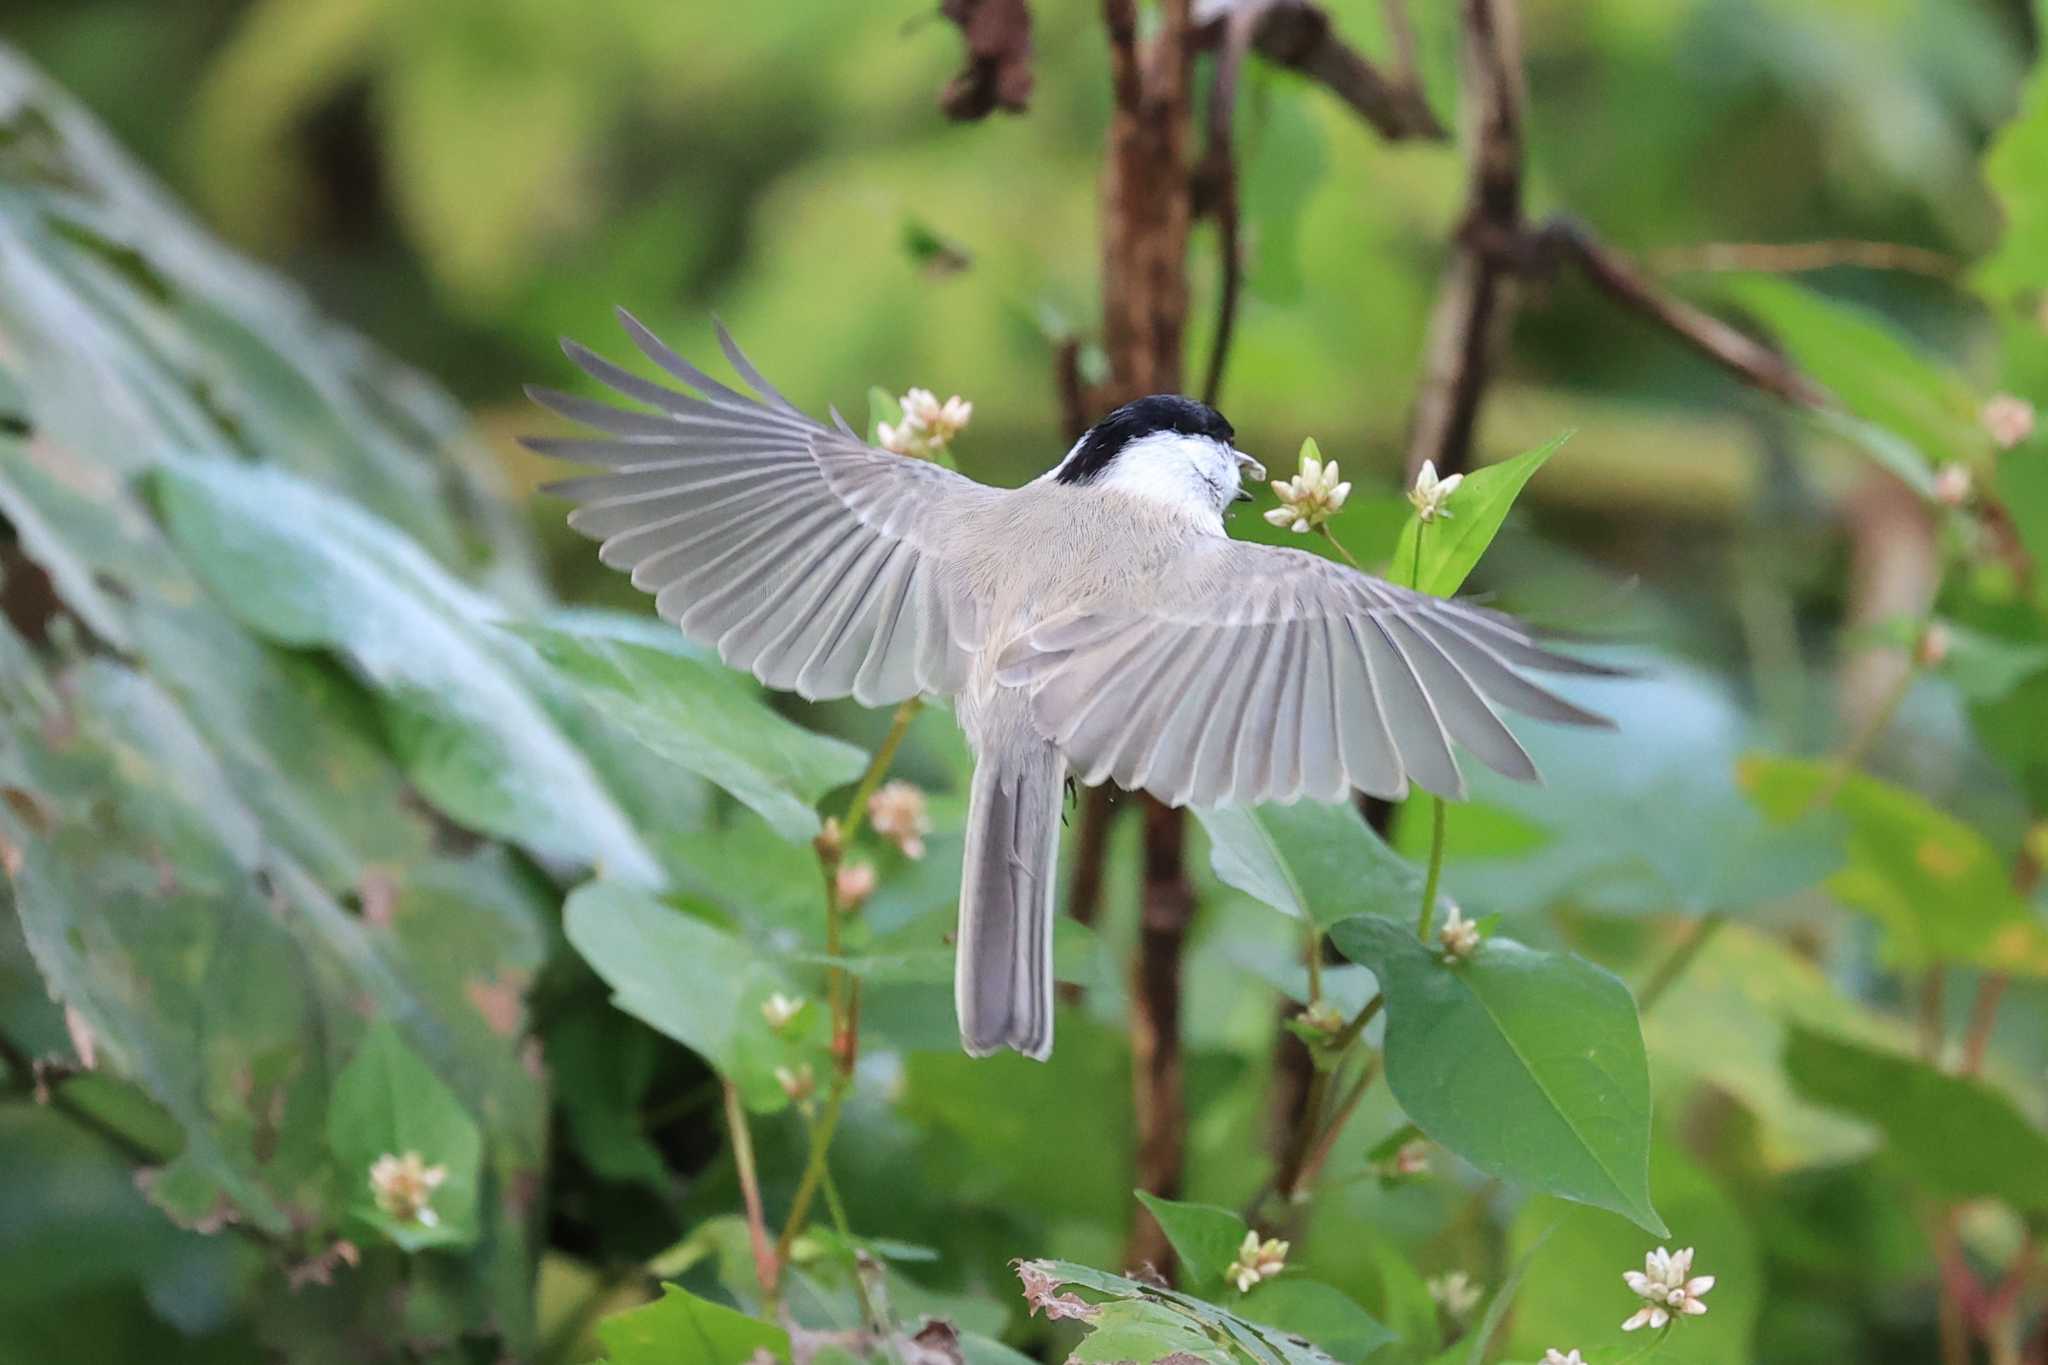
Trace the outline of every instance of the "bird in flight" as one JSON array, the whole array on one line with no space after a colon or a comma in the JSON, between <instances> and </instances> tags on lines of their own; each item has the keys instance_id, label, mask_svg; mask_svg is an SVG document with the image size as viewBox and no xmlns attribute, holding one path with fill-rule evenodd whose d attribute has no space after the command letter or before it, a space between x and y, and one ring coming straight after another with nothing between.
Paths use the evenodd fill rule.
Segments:
<instances>
[{"instance_id":1,"label":"bird in flight","mask_svg":"<svg viewBox=\"0 0 2048 1365\"><path fill-rule=\"evenodd\" d=\"M1446 797L1465 794L1452 742L1506 776L1533 781L1536 769L1499 712L1573 724L1606 725L1529 675L1611 671L1549 650L1512 618L1475 605L1420 594L1303 551L1230 540L1224 515L1258 466L1214 407L1177 395L1145 397L1103 417L1045 474L1021 488L1001 489L868 445L836 414L830 427L808 418L769 385L719 326L722 352L753 396L713 380L621 310L620 319L639 351L683 388L650 382L565 339L569 359L644 411L532 387L535 401L601 435L526 440L539 453L605 471L549 486L579 505L568 519L685 634L775 689L884 707L918 695L948 698L975 758L959 911L955 996L962 1047L978 1057L1005 1047L1044 1060L1053 1043L1052 929L1062 794L1068 777L1145 792L1172 806L1405 796L1411 782Z\"/></svg>"}]
</instances>

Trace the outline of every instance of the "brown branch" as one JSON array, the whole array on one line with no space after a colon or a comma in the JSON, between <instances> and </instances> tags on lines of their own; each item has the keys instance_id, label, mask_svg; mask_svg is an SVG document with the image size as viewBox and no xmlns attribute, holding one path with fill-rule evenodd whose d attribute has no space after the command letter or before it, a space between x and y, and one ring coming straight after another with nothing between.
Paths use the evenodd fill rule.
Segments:
<instances>
[{"instance_id":1,"label":"brown branch","mask_svg":"<svg viewBox=\"0 0 2048 1365\"><path fill-rule=\"evenodd\" d=\"M1033 85L1031 17L1026 0L940 0L940 14L960 28L967 47L966 65L948 84L938 99L942 111L955 122L980 120L997 108L1016 113L1026 110Z\"/></svg>"},{"instance_id":2,"label":"brown branch","mask_svg":"<svg viewBox=\"0 0 2048 1365\"><path fill-rule=\"evenodd\" d=\"M1939 279L1950 279L1962 273L1965 263L1952 255L1935 250L1887 242L1839 239L1802 243L1713 243L1659 249L1645 253L1644 259L1649 268L1658 274L1731 271L1795 273L1845 266L1919 274Z\"/></svg>"},{"instance_id":3,"label":"brown branch","mask_svg":"<svg viewBox=\"0 0 2048 1365\"><path fill-rule=\"evenodd\" d=\"M1504 252L1488 249L1488 244L1519 241L1522 225L1523 98L1517 22L1511 0L1461 0L1461 112L1468 170L1467 209L1433 307L1408 451L1410 477L1428 459L1445 475L1466 468L1480 407L1512 308L1512 270Z\"/></svg>"},{"instance_id":4,"label":"brown branch","mask_svg":"<svg viewBox=\"0 0 2048 1365\"><path fill-rule=\"evenodd\" d=\"M1218 401L1242 290L1241 204L1234 141L1234 119L1240 74L1256 29L1269 10L1272 0L1243 0L1226 15L1209 97L1207 148L1193 188L1197 212L1212 212L1217 220L1220 276L1217 322L1202 388L1202 400L1214 406Z\"/></svg>"},{"instance_id":5,"label":"brown branch","mask_svg":"<svg viewBox=\"0 0 2048 1365\"><path fill-rule=\"evenodd\" d=\"M1658 289L1621 253L1603 244L1587 226L1567 217L1555 217L1522 240L1526 269L1546 272L1562 260L1573 264L1612 301L1659 324L1676 338L1749 385L1805 406L1817 406L1828 400L1824 390L1779 353L1713 316Z\"/></svg>"},{"instance_id":6,"label":"brown branch","mask_svg":"<svg viewBox=\"0 0 2048 1365\"><path fill-rule=\"evenodd\" d=\"M1449 134L1429 107L1414 74L1412 39L1403 16L1390 24L1400 65L1388 76L1340 37L1328 12L1307 0L1279 0L1275 3L1252 6L1263 11L1251 44L1264 58L1322 84L1386 139L1446 140ZM1206 45L1221 41L1229 24L1244 6L1241 2L1223 17L1208 23L1199 36Z\"/></svg>"},{"instance_id":7,"label":"brown branch","mask_svg":"<svg viewBox=\"0 0 2048 1365\"><path fill-rule=\"evenodd\" d=\"M1102 254L1104 343L1111 376L1098 400L1104 408L1150 394L1180 392L1188 299L1186 260L1192 200L1188 153L1193 35L1189 0L1167 0L1157 32L1142 44L1138 41L1134 0L1104 0L1114 98L1106 161ZM1131 1027L1139 1187L1170 1198L1178 1194L1184 1163L1185 1127L1180 1031L1181 960L1195 896L1185 873L1183 814L1145 798L1140 933L1133 974ZM1133 1225L1126 1263L1170 1265L1171 1249L1151 1219L1138 1219Z\"/></svg>"}]
</instances>

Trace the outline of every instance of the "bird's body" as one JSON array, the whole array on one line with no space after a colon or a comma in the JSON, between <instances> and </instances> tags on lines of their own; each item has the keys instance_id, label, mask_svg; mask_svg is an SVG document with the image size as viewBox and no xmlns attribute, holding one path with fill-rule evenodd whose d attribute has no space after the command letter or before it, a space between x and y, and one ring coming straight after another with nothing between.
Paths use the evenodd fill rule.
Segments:
<instances>
[{"instance_id":1,"label":"bird's body","mask_svg":"<svg viewBox=\"0 0 2048 1365\"><path fill-rule=\"evenodd\" d=\"M1173 805L1405 794L1410 776L1436 792L1462 794L1451 738L1500 771L1529 779L1535 770L1494 709L1497 704L1557 721L1599 722L1525 677L1525 670L1602 671L1546 651L1508 617L1419 595L1304 553L1229 540L1223 519L1250 461L1219 414L1188 399L1154 396L1112 412L1043 477L1019 489L994 489L813 423L779 396L720 332L727 357L765 402L720 386L624 317L640 349L696 395L648 383L569 343L572 360L655 413L630 412L548 391L533 391L546 406L608 433L606 440L532 440L536 450L611 470L554 486L582 504L570 522L603 542L601 557L655 596L659 613L770 685L813 697L848 696L875 706L922 694L948 697L975 758L962 889L955 991L963 1046L978 1056L1006 1046L1042 1059L1052 1040L1051 932L1062 791L1067 776L1146 791Z\"/></svg>"}]
</instances>

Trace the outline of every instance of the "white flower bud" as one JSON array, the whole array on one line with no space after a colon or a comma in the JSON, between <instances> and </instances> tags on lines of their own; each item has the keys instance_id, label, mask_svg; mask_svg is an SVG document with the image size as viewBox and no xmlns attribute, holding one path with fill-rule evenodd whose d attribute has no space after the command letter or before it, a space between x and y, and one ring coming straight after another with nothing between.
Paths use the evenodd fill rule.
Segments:
<instances>
[{"instance_id":1,"label":"white flower bud","mask_svg":"<svg viewBox=\"0 0 2048 1365\"><path fill-rule=\"evenodd\" d=\"M925 797L921 790L911 783L897 780L886 784L870 796L868 811L869 820L875 832L894 842L905 855L913 859L921 859L925 851L923 836L931 832Z\"/></svg>"},{"instance_id":2,"label":"white flower bud","mask_svg":"<svg viewBox=\"0 0 2048 1365\"><path fill-rule=\"evenodd\" d=\"M1439 480L1432 460L1425 460L1408 495L1420 521L1426 524L1439 519L1448 519L1452 516L1445 504L1461 484L1464 476L1458 473Z\"/></svg>"},{"instance_id":3,"label":"white flower bud","mask_svg":"<svg viewBox=\"0 0 2048 1365\"><path fill-rule=\"evenodd\" d=\"M1645 1256L1645 1270L1624 1272L1625 1283L1647 1304L1621 1324L1624 1331L1633 1331L1645 1326L1660 1329L1678 1317L1704 1315L1708 1310L1701 1297L1715 1286L1715 1276L1691 1276L1694 1252L1691 1247L1672 1253L1662 1246Z\"/></svg>"},{"instance_id":4,"label":"white flower bud","mask_svg":"<svg viewBox=\"0 0 2048 1365\"><path fill-rule=\"evenodd\" d=\"M418 1151L407 1151L402 1155L384 1154L373 1163L369 1172L369 1182L377 1208L395 1220L431 1228L438 1225L439 1217L429 1202L434 1192L445 1182L448 1172L444 1165L428 1166Z\"/></svg>"},{"instance_id":5,"label":"white flower bud","mask_svg":"<svg viewBox=\"0 0 2048 1365\"><path fill-rule=\"evenodd\" d=\"M2036 420L2035 408L2028 401L2007 393L1998 393L1986 403L1980 415L1982 424L2000 449L2011 449L2026 441L2032 435Z\"/></svg>"}]
</instances>

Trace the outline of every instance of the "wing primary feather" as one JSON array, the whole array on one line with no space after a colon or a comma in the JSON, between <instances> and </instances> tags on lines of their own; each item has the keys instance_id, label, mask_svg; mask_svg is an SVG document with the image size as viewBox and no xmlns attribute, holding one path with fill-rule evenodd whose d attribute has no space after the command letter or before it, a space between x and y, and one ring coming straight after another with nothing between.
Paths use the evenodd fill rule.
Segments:
<instances>
[{"instance_id":1,"label":"wing primary feather","mask_svg":"<svg viewBox=\"0 0 2048 1365\"><path fill-rule=\"evenodd\" d=\"M1522 676L1487 644L1467 633L1455 618L1423 616L1410 623L1438 640L1439 646L1454 657L1474 683L1486 696L1523 714L1542 720L1612 729L1613 720L1579 706Z\"/></svg>"},{"instance_id":2,"label":"wing primary feather","mask_svg":"<svg viewBox=\"0 0 2048 1365\"><path fill-rule=\"evenodd\" d=\"M756 393L787 413L802 417L802 413L767 380L746 357L722 321L714 315L713 322L717 340L724 355L735 371Z\"/></svg>"},{"instance_id":3,"label":"wing primary feather","mask_svg":"<svg viewBox=\"0 0 2048 1365\"><path fill-rule=\"evenodd\" d=\"M1409 774L1436 795L1463 798L1464 781L1449 748L1447 732L1429 693L1398 643L1375 612L1366 615L1365 624L1371 633L1365 636L1375 681L1380 684L1388 730Z\"/></svg>"},{"instance_id":4,"label":"wing primary feather","mask_svg":"<svg viewBox=\"0 0 2048 1365\"><path fill-rule=\"evenodd\" d=\"M1411 627L1410 612L1395 612L1381 620L1425 684L1425 688L1450 734L1489 766L1502 774L1524 781L1536 781L1537 772L1526 751L1455 660L1436 643Z\"/></svg>"}]
</instances>

